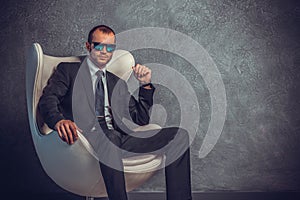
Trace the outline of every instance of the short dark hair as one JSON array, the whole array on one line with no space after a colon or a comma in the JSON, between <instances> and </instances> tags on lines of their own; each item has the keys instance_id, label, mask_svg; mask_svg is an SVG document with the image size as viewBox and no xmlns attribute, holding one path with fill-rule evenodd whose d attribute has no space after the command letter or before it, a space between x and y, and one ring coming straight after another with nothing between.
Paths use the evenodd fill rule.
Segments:
<instances>
[{"instance_id":1,"label":"short dark hair","mask_svg":"<svg viewBox=\"0 0 300 200\"><path fill-rule=\"evenodd\" d=\"M108 34L113 33L114 36L115 34L115 33L112 28L109 27L105 25L99 25L97 26L96 26L90 30L88 37L88 42L91 43L93 38L93 33L97 30L98 30L104 33Z\"/></svg>"}]
</instances>

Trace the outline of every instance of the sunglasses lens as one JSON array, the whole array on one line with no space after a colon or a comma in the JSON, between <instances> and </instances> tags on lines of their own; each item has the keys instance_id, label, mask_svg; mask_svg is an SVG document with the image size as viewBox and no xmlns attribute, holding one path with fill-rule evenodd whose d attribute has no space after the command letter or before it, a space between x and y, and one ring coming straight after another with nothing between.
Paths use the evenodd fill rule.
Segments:
<instances>
[{"instance_id":1,"label":"sunglasses lens","mask_svg":"<svg viewBox=\"0 0 300 200\"><path fill-rule=\"evenodd\" d=\"M101 51L103 50L104 46L103 44L99 44L96 46L94 46L95 49Z\"/></svg>"},{"instance_id":2,"label":"sunglasses lens","mask_svg":"<svg viewBox=\"0 0 300 200\"><path fill-rule=\"evenodd\" d=\"M93 42L94 46L95 49L99 51L102 51L104 47L105 45L106 47L106 51L108 52L112 52L116 49L116 45L114 44L104 44Z\"/></svg>"},{"instance_id":3,"label":"sunglasses lens","mask_svg":"<svg viewBox=\"0 0 300 200\"><path fill-rule=\"evenodd\" d=\"M113 52L115 50L116 46L114 45L107 45L106 48L107 52Z\"/></svg>"}]
</instances>

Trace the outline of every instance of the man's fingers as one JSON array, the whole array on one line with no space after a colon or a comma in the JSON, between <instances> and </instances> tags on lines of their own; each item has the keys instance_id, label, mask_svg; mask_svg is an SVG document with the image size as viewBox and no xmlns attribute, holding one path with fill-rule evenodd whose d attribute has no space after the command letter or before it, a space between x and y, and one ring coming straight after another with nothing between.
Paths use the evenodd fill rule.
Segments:
<instances>
[{"instance_id":1,"label":"man's fingers","mask_svg":"<svg viewBox=\"0 0 300 200\"><path fill-rule=\"evenodd\" d=\"M134 74L137 74L137 72L139 64L136 64L136 65L132 67L132 68L134 72Z\"/></svg>"},{"instance_id":2,"label":"man's fingers","mask_svg":"<svg viewBox=\"0 0 300 200\"><path fill-rule=\"evenodd\" d=\"M142 75L144 76L147 76L150 72L146 72Z\"/></svg>"},{"instance_id":3,"label":"man's fingers","mask_svg":"<svg viewBox=\"0 0 300 200\"><path fill-rule=\"evenodd\" d=\"M69 123L68 123L64 124L64 126L68 137L69 143L69 144L73 144L74 142L73 138L73 134L70 128L70 127Z\"/></svg>"},{"instance_id":4,"label":"man's fingers","mask_svg":"<svg viewBox=\"0 0 300 200\"><path fill-rule=\"evenodd\" d=\"M142 72L142 75L145 76L149 73L150 73L150 70L149 69L145 67Z\"/></svg>"},{"instance_id":5,"label":"man's fingers","mask_svg":"<svg viewBox=\"0 0 300 200\"><path fill-rule=\"evenodd\" d=\"M142 66L139 71L140 76L144 76L145 70L144 66L143 68Z\"/></svg>"},{"instance_id":6,"label":"man's fingers","mask_svg":"<svg viewBox=\"0 0 300 200\"><path fill-rule=\"evenodd\" d=\"M139 75L140 75L141 67L141 65L137 65L136 70L136 74Z\"/></svg>"},{"instance_id":7,"label":"man's fingers","mask_svg":"<svg viewBox=\"0 0 300 200\"><path fill-rule=\"evenodd\" d=\"M66 142L66 140L64 136L60 127L60 125L57 130L58 133L60 138L65 142Z\"/></svg>"},{"instance_id":8,"label":"man's fingers","mask_svg":"<svg viewBox=\"0 0 300 200\"><path fill-rule=\"evenodd\" d=\"M57 131L60 138L64 141L69 144L73 144L78 138L77 130L81 131L82 133L82 130L78 128L76 124L73 121L69 120L60 120L60 121L56 123L55 128Z\"/></svg>"},{"instance_id":9,"label":"man's fingers","mask_svg":"<svg viewBox=\"0 0 300 200\"><path fill-rule=\"evenodd\" d=\"M72 123L70 124L70 128L73 134L73 138L75 142L78 138L77 130L75 125L76 124Z\"/></svg>"},{"instance_id":10,"label":"man's fingers","mask_svg":"<svg viewBox=\"0 0 300 200\"><path fill-rule=\"evenodd\" d=\"M59 126L57 130L57 131L59 135L60 138L63 139L63 136L61 132Z\"/></svg>"},{"instance_id":11,"label":"man's fingers","mask_svg":"<svg viewBox=\"0 0 300 200\"><path fill-rule=\"evenodd\" d=\"M144 67L141 65L138 67L138 71L137 72L139 76L143 76L142 72Z\"/></svg>"},{"instance_id":12,"label":"man's fingers","mask_svg":"<svg viewBox=\"0 0 300 200\"><path fill-rule=\"evenodd\" d=\"M63 123L60 127L63 137L66 141L69 145L69 139L65 129L64 125Z\"/></svg>"},{"instance_id":13,"label":"man's fingers","mask_svg":"<svg viewBox=\"0 0 300 200\"><path fill-rule=\"evenodd\" d=\"M148 67L138 64L136 66L132 67L133 70L136 76L141 77L147 75L149 72L150 71Z\"/></svg>"}]
</instances>

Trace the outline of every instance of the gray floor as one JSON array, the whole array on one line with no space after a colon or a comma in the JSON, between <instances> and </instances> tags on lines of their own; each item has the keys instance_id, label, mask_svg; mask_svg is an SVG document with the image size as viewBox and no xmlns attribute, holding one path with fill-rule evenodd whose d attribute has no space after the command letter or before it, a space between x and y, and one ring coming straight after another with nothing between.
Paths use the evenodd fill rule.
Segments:
<instances>
[{"instance_id":1,"label":"gray floor","mask_svg":"<svg viewBox=\"0 0 300 200\"><path fill-rule=\"evenodd\" d=\"M205 192L193 193L193 200L300 200L300 191L298 192ZM3 193L1 199L6 199L13 200L18 199L18 200L22 199L26 199L55 200L85 200L85 197L75 195L67 193L61 194L7 194ZM129 193L129 200L165 200L165 193L155 192L148 193L146 192L135 192L133 193ZM95 200L109 200L106 198L95 198Z\"/></svg>"}]
</instances>

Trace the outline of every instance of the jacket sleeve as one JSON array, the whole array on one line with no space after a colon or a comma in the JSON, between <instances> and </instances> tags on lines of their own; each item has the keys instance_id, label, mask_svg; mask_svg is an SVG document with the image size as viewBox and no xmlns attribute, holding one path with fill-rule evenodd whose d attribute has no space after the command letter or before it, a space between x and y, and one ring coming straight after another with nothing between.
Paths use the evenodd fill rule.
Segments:
<instances>
[{"instance_id":1,"label":"jacket sleeve","mask_svg":"<svg viewBox=\"0 0 300 200\"><path fill-rule=\"evenodd\" d=\"M38 106L39 111L44 121L50 128L54 129L56 123L61 120L65 118L61 112L59 108L60 103L68 91L70 87L70 79L66 72L64 65L61 62L48 81L46 87L44 88L42 96L40 98Z\"/></svg>"},{"instance_id":2,"label":"jacket sleeve","mask_svg":"<svg viewBox=\"0 0 300 200\"><path fill-rule=\"evenodd\" d=\"M144 125L148 124L150 119L150 115L149 111L153 104L153 96L155 89L153 85L151 85L151 89L146 89L142 87L139 88L139 92L138 99L137 101L133 96L130 97L129 108L130 115L132 119L136 124L140 125Z\"/></svg>"}]
</instances>

